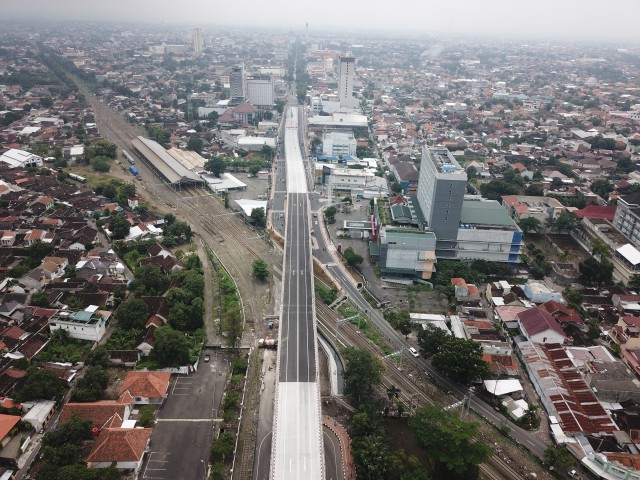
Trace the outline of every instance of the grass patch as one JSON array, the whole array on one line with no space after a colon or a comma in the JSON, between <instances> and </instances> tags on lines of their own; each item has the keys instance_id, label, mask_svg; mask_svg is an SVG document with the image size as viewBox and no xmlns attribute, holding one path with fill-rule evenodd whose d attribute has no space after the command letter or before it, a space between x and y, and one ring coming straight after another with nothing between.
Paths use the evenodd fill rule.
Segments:
<instances>
[{"instance_id":1,"label":"grass patch","mask_svg":"<svg viewBox=\"0 0 640 480\"><path fill-rule=\"evenodd\" d=\"M383 351L385 355L392 353L393 351L384 338L373 323L366 318L356 309L354 305L349 302L345 302L337 309L343 318L351 318L350 323L358 327L361 333Z\"/></svg>"}]
</instances>

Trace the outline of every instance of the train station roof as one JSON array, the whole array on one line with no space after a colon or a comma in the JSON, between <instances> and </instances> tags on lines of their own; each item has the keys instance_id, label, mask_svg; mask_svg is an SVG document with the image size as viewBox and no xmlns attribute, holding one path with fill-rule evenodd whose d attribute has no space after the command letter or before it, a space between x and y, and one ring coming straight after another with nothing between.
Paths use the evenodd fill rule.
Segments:
<instances>
[{"instance_id":1,"label":"train station roof","mask_svg":"<svg viewBox=\"0 0 640 480\"><path fill-rule=\"evenodd\" d=\"M171 184L182 184L203 183L203 180L195 173L188 169L171 155L158 143L152 140L139 136L131 142L132 146Z\"/></svg>"}]
</instances>

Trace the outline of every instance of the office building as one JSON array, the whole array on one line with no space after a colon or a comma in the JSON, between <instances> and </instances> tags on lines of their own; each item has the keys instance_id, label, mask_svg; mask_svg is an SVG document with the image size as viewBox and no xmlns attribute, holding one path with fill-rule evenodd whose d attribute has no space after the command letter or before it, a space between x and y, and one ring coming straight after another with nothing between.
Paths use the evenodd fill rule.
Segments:
<instances>
[{"instance_id":1,"label":"office building","mask_svg":"<svg viewBox=\"0 0 640 480\"><path fill-rule=\"evenodd\" d=\"M254 74L256 75L247 76L246 83L247 100L253 105L259 107L272 107L274 104L274 87L272 75L266 75Z\"/></svg>"},{"instance_id":2,"label":"office building","mask_svg":"<svg viewBox=\"0 0 640 480\"><path fill-rule=\"evenodd\" d=\"M357 142L353 133L351 132L340 132L330 131L323 134L323 155L334 156L356 156L356 152Z\"/></svg>"},{"instance_id":3,"label":"office building","mask_svg":"<svg viewBox=\"0 0 640 480\"><path fill-rule=\"evenodd\" d=\"M358 100L353 98L353 88L355 72L355 58L351 57L345 57L341 56L339 60L339 68L338 91L340 106L345 107L353 108L358 106Z\"/></svg>"},{"instance_id":4,"label":"office building","mask_svg":"<svg viewBox=\"0 0 640 480\"><path fill-rule=\"evenodd\" d=\"M418 202L426 223L425 227L436 235L436 257L443 259L472 260L481 259L489 261L516 263L520 262L522 243L522 232L504 208L496 201L474 196L465 196L467 183L466 173L447 149L439 147L431 148L425 147L423 150L417 194Z\"/></svg>"},{"instance_id":5,"label":"office building","mask_svg":"<svg viewBox=\"0 0 640 480\"><path fill-rule=\"evenodd\" d=\"M417 197L428 228L433 231L438 239L438 246L444 248L451 248L451 241L455 244L460 223L463 199L466 192L467 176L465 171L446 148L430 148L424 147L421 163Z\"/></svg>"},{"instance_id":6,"label":"office building","mask_svg":"<svg viewBox=\"0 0 640 480\"><path fill-rule=\"evenodd\" d=\"M633 193L631 194L622 196L618 198L616 210L613 222L614 226L627 238L629 239L636 248L640 248L640 193Z\"/></svg>"},{"instance_id":7,"label":"office building","mask_svg":"<svg viewBox=\"0 0 640 480\"><path fill-rule=\"evenodd\" d=\"M245 85L244 66L238 66L232 68L229 76L230 90L230 98L233 102L240 103L244 101L246 94Z\"/></svg>"},{"instance_id":8,"label":"office building","mask_svg":"<svg viewBox=\"0 0 640 480\"><path fill-rule=\"evenodd\" d=\"M202 32L201 28L198 27L193 29L192 35L193 49L193 53L196 55L200 55L202 52L203 43L202 36Z\"/></svg>"}]
</instances>

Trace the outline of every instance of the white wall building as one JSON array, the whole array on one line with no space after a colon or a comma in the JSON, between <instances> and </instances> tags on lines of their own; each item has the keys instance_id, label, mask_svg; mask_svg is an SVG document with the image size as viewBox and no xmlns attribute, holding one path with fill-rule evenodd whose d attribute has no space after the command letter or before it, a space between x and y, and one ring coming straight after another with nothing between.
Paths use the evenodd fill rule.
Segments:
<instances>
[{"instance_id":1,"label":"white wall building","mask_svg":"<svg viewBox=\"0 0 640 480\"><path fill-rule=\"evenodd\" d=\"M356 156L356 152L357 142L353 133L349 132L327 132L323 134L323 155L342 156L347 155Z\"/></svg>"},{"instance_id":2,"label":"white wall building","mask_svg":"<svg viewBox=\"0 0 640 480\"><path fill-rule=\"evenodd\" d=\"M0 156L0 163L5 163L13 167L21 167L25 168L30 167L43 167L43 161L42 157L26 151L17 149L11 149Z\"/></svg>"},{"instance_id":3,"label":"white wall building","mask_svg":"<svg viewBox=\"0 0 640 480\"><path fill-rule=\"evenodd\" d=\"M358 100L353 98L353 89L355 73L355 58L351 57L346 57L340 56L339 69L338 92L340 105L344 107L354 107L358 105Z\"/></svg>"},{"instance_id":4,"label":"white wall building","mask_svg":"<svg viewBox=\"0 0 640 480\"><path fill-rule=\"evenodd\" d=\"M72 338L96 342L100 341L106 332L106 326L107 318L97 312L98 306L90 306L83 311L74 312L64 311L60 311L49 319L48 323L51 332L60 329L66 330Z\"/></svg>"},{"instance_id":5,"label":"white wall building","mask_svg":"<svg viewBox=\"0 0 640 480\"><path fill-rule=\"evenodd\" d=\"M247 99L252 105L260 107L272 107L274 104L274 89L273 78L269 75L255 75L247 77L246 83Z\"/></svg>"}]
</instances>

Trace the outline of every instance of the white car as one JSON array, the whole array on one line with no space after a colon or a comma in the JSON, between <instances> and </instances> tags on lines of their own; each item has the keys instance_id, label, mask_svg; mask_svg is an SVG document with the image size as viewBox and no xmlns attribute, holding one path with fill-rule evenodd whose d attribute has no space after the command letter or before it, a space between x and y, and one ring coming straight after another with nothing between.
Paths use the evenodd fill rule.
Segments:
<instances>
[{"instance_id":1,"label":"white car","mask_svg":"<svg viewBox=\"0 0 640 480\"><path fill-rule=\"evenodd\" d=\"M409 350L411 354L415 357L419 357L419 354L415 348L411 347L409 347Z\"/></svg>"}]
</instances>

